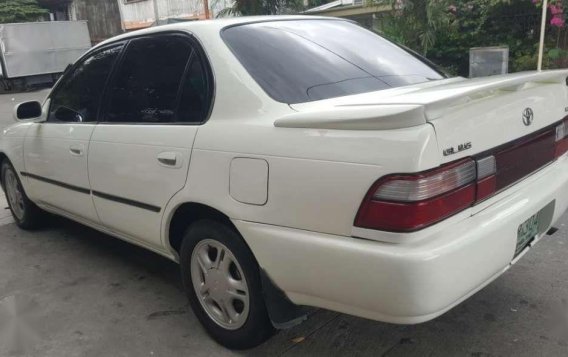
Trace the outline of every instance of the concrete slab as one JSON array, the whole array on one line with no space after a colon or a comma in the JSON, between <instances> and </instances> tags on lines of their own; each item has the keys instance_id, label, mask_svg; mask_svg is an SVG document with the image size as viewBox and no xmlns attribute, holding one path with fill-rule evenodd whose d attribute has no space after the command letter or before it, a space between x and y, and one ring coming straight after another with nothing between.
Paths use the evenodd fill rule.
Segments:
<instances>
[{"instance_id":1,"label":"concrete slab","mask_svg":"<svg viewBox=\"0 0 568 357\"><path fill-rule=\"evenodd\" d=\"M7 200L4 193L0 188L0 226L14 222L10 211L8 207L8 206Z\"/></svg>"}]
</instances>

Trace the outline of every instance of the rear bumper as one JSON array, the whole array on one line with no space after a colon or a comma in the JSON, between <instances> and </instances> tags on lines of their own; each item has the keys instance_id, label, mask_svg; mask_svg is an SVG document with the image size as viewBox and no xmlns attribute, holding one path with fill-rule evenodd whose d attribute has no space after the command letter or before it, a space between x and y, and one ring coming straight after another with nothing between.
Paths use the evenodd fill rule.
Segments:
<instances>
[{"instance_id":1,"label":"rear bumper","mask_svg":"<svg viewBox=\"0 0 568 357\"><path fill-rule=\"evenodd\" d=\"M376 320L395 323L420 323L441 315L485 286L505 271L531 247L525 249L513 262L518 226L533 215L547 207L553 206L532 245L539 241L568 208L568 154L554 163L490 200L446 221L422 231L415 237L400 244L386 243L349 237L331 235L242 221L234 221L255 255L260 265L294 303L319 307Z\"/></svg>"}]
</instances>

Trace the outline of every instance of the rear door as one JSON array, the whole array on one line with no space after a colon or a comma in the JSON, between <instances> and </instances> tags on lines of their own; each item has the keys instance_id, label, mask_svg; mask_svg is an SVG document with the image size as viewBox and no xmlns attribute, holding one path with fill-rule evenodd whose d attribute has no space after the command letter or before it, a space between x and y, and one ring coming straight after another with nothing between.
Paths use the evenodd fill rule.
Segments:
<instances>
[{"instance_id":1,"label":"rear door","mask_svg":"<svg viewBox=\"0 0 568 357\"><path fill-rule=\"evenodd\" d=\"M198 127L206 118L211 100L211 83L205 65L205 58L188 35L176 34L162 34L133 39L128 44L120 64L106 92L105 106L100 123L95 129L90 143L89 160L89 176L96 208L102 223L110 229L154 247L160 247L160 230L164 207L174 194L184 187L188 172L191 150Z\"/></svg>"},{"instance_id":2,"label":"rear door","mask_svg":"<svg viewBox=\"0 0 568 357\"><path fill-rule=\"evenodd\" d=\"M70 215L98 223L98 218L91 198L87 164L89 141L96 125L97 115L106 81L123 47L122 43L98 50L79 62L64 76L49 96L50 104L47 122L32 124L27 134L24 151L26 171L21 174L28 179L30 195L38 202L66 212Z\"/></svg>"}]
</instances>

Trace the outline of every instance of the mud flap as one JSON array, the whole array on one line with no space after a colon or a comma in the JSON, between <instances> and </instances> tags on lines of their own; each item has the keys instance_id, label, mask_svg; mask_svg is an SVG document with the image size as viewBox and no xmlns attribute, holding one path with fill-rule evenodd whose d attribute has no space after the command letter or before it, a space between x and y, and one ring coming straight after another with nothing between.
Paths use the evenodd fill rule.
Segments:
<instances>
[{"instance_id":1,"label":"mud flap","mask_svg":"<svg viewBox=\"0 0 568 357\"><path fill-rule=\"evenodd\" d=\"M290 301L283 291L273 282L265 271L261 268L260 272L263 294L269 316L274 327L278 329L286 329L298 325L307 319L307 314L311 309L307 307L297 305Z\"/></svg>"}]
</instances>

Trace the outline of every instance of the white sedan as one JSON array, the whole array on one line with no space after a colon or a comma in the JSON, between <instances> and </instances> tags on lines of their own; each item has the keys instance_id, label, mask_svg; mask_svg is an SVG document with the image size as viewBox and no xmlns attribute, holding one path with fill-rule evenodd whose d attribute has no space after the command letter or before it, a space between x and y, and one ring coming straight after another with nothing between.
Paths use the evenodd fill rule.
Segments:
<instances>
[{"instance_id":1,"label":"white sedan","mask_svg":"<svg viewBox=\"0 0 568 357\"><path fill-rule=\"evenodd\" d=\"M44 103L28 102L15 107L18 123L4 130L0 139L1 179L15 220L22 229L38 228L48 211L66 217L155 252L180 263L183 281L195 313L213 339L230 348L247 348L260 344L277 329L303 321L307 305L392 323L413 324L433 319L459 304L505 271L547 233L552 233L554 224L568 208L568 71L530 72L477 79L450 78L418 55L352 23L341 19L291 16L224 19L177 24L130 33L103 42L84 55L64 74Z\"/></svg>"}]
</instances>

